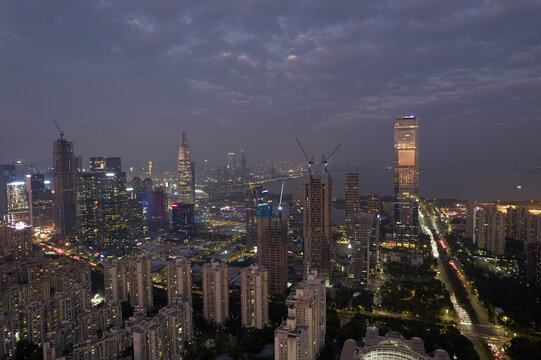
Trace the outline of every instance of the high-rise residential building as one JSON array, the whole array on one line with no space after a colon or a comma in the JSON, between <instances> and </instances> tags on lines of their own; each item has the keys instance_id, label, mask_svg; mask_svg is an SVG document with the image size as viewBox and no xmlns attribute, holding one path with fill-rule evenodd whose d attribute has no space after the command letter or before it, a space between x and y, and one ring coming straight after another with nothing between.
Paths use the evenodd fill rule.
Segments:
<instances>
[{"instance_id":1,"label":"high-rise residential building","mask_svg":"<svg viewBox=\"0 0 541 360\"><path fill-rule=\"evenodd\" d=\"M179 296L183 298L185 302L192 304L192 274L191 263L189 260L178 258L173 261L169 261L167 265L167 283L168 305L172 304L174 298Z\"/></svg>"},{"instance_id":2,"label":"high-rise residential building","mask_svg":"<svg viewBox=\"0 0 541 360\"><path fill-rule=\"evenodd\" d=\"M192 172L194 167L191 160L190 150L186 133L183 132L179 149L178 160L178 202L184 204L193 204L195 201L195 194L194 189L195 179Z\"/></svg>"},{"instance_id":3,"label":"high-rise residential building","mask_svg":"<svg viewBox=\"0 0 541 360\"><path fill-rule=\"evenodd\" d=\"M394 233L396 245L406 247L417 247L419 226L418 215L419 162L419 127L418 118L414 116L397 117L394 124L394 146L395 150L394 173L394 181L395 209L394 222L395 228Z\"/></svg>"},{"instance_id":4,"label":"high-rise residential building","mask_svg":"<svg viewBox=\"0 0 541 360\"><path fill-rule=\"evenodd\" d=\"M288 250L288 211L287 207L274 207L266 202L257 206L258 261L259 264L269 271L269 292L272 294L284 294L287 288L288 274L287 264Z\"/></svg>"},{"instance_id":5,"label":"high-rise residential building","mask_svg":"<svg viewBox=\"0 0 541 360\"><path fill-rule=\"evenodd\" d=\"M153 306L153 289L151 271L151 260L143 255L136 258L121 260L115 260L104 265L105 295L106 299L110 301L114 304L129 300L132 306L146 310L151 310Z\"/></svg>"},{"instance_id":6,"label":"high-rise residential building","mask_svg":"<svg viewBox=\"0 0 541 360\"><path fill-rule=\"evenodd\" d=\"M180 240L191 239L195 233L194 212L194 204L185 204L180 202L178 203L174 203L171 205L172 209L172 233Z\"/></svg>"},{"instance_id":7,"label":"high-rise residential building","mask_svg":"<svg viewBox=\"0 0 541 360\"><path fill-rule=\"evenodd\" d=\"M316 359L319 353L323 348L325 343L326 325L326 296L325 279L316 270L308 274L306 279L299 283L297 287L289 296L286 301L288 308L295 309L296 324L306 327L308 344L308 354L307 359Z\"/></svg>"},{"instance_id":8,"label":"high-rise residential building","mask_svg":"<svg viewBox=\"0 0 541 360\"><path fill-rule=\"evenodd\" d=\"M304 249L303 269L305 274L309 274L313 270L325 270L331 275L331 238L332 216L332 179L326 168L321 174L314 174L313 171L309 171L305 178L303 186L304 191L303 196L303 227Z\"/></svg>"},{"instance_id":9,"label":"high-rise residential building","mask_svg":"<svg viewBox=\"0 0 541 360\"><path fill-rule=\"evenodd\" d=\"M381 210L381 203L379 195L376 193L369 193L367 206L366 213L373 214L378 214Z\"/></svg>"},{"instance_id":10,"label":"high-rise residential building","mask_svg":"<svg viewBox=\"0 0 541 360\"><path fill-rule=\"evenodd\" d=\"M257 206L264 202L263 195L263 189L261 185L257 185L247 190L246 194L245 203L245 219L246 235L246 239L245 243L248 248L252 248L257 245L258 241L258 237L257 212Z\"/></svg>"},{"instance_id":11,"label":"high-rise residential building","mask_svg":"<svg viewBox=\"0 0 541 360\"><path fill-rule=\"evenodd\" d=\"M221 325L229 316L229 295L228 272L228 268L226 264L215 262L208 263L203 266L203 276L202 280L203 290L203 314L206 320Z\"/></svg>"},{"instance_id":12,"label":"high-rise residential building","mask_svg":"<svg viewBox=\"0 0 541 360\"><path fill-rule=\"evenodd\" d=\"M126 328L131 335L133 340L133 360L140 360L182 359L188 342L192 340L193 332L191 309L180 297L176 297L171 305L162 308L155 317L146 317L140 312L136 312L136 314L126 322Z\"/></svg>"},{"instance_id":13,"label":"high-rise residential building","mask_svg":"<svg viewBox=\"0 0 541 360\"><path fill-rule=\"evenodd\" d=\"M33 227L41 229L53 227L54 223L53 194L51 190L46 187L44 175L40 173L31 174L26 176L26 187L28 195L28 200L30 208L30 222Z\"/></svg>"},{"instance_id":14,"label":"high-rise residential building","mask_svg":"<svg viewBox=\"0 0 541 360\"><path fill-rule=\"evenodd\" d=\"M262 329L268 324L269 318L268 291L268 284L269 272L264 268L256 265L252 265L241 270L241 323L243 327Z\"/></svg>"},{"instance_id":15,"label":"high-rise residential building","mask_svg":"<svg viewBox=\"0 0 541 360\"><path fill-rule=\"evenodd\" d=\"M95 246L109 254L122 254L127 250L129 235L127 224L127 210L128 200L126 188L126 174L122 172L103 172L92 172L78 173L76 182L77 208L77 235L80 242L91 246Z\"/></svg>"},{"instance_id":16,"label":"high-rise residential building","mask_svg":"<svg viewBox=\"0 0 541 360\"><path fill-rule=\"evenodd\" d=\"M127 261L115 259L104 265L105 298L114 304L118 304L129 299L128 290L128 265Z\"/></svg>"},{"instance_id":17,"label":"high-rise residential building","mask_svg":"<svg viewBox=\"0 0 541 360\"><path fill-rule=\"evenodd\" d=\"M468 208L466 223L466 234L479 249L483 249L491 252L497 255L505 255L506 220L506 214L498 210L497 205L486 203L471 203Z\"/></svg>"},{"instance_id":18,"label":"high-rise residential building","mask_svg":"<svg viewBox=\"0 0 541 360\"><path fill-rule=\"evenodd\" d=\"M346 235L350 240L353 236L353 231L355 218L359 211L360 207L359 180L359 176L358 172L350 172L346 174L345 193L345 215Z\"/></svg>"},{"instance_id":19,"label":"high-rise residential building","mask_svg":"<svg viewBox=\"0 0 541 360\"><path fill-rule=\"evenodd\" d=\"M16 226L4 225L0 225L0 262L5 261L19 261L28 257L32 251L32 228L29 226L18 224Z\"/></svg>"},{"instance_id":20,"label":"high-rise residential building","mask_svg":"<svg viewBox=\"0 0 541 360\"><path fill-rule=\"evenodd\" d=\"M379 221L376 214L363 214L357 215L354 221L354 233L351 241L352 249L352 254L348 274L348 278L354 287L368 287L370 276L374 273L377 265L378 238L379 236Z\"/></svg>"},{"instance_id":21,"label":"high-rise residential building","mask_svg":"<svg viewBox=\"0 0 541 360\"><path fill-rule=\"evenodd\" d=\"M285 321L275 330L274 337L274 344L275 360L306 360L311 359L309 356L309 348L311 347L309 343L307 327L298 323L297 319L296 308L288 308L288 315Z\"/></svg>"},{"instance_id":22,"label":"high-rise residential building","mask_svg":"<svg viewBox=\"0 0 541 360\"><path fill-rule=\"evenodd\" d=\"M55 222L56 234L63 237L70 235L75 234L76 230L76 203L75 178L76 168L73 143L63 138L63 134L61 134L61 138L56 140L53 145L54 187L54 200Z\"/></svg>"},{"instance_id":23,"label":"high-rise residential building","mask_svg":"<svg viewBox=\"0 0 541 360\"><path fill-rule=\"evenodd\" d=\"M528 208L520 206L509 206L507 209L507 237L521 242L526 242L527 240L528 229L527 223L529 215L529 211Z\"/></svg>"},{"instance_id":24,"label":"high-rise residential building","mask_svg":"<svg viewBox=\"0 0 541 360\"><path fill-rule=\"evenodd\" d=\"M153 290L151 270L151 261L148 257L138 256L137 258L131 259L128 263L128 291L130 300L134 306L147 310L151 310L153 307Z\"/></svg>"}]
</instances>

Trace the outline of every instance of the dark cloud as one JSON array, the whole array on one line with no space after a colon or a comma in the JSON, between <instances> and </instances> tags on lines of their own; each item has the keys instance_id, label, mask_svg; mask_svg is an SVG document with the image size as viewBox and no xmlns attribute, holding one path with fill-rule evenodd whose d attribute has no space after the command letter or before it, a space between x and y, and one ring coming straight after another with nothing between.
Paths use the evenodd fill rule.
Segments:
<instances>
[{"instance_id":1,"label":"dark cloud","mask_svg":"<svg viewBox=\"0 0 541 360\"><path fill-rule=\"evenodd\" d=\"M505 165L538 163L537 135L541 129L541 2L533 0L439 1L428 0L336 1L291 0L223 1L38 1L7 0L0 3L0 163L21 157L31 160L49 157L56 133L50 119L55 116L83 155L120 155L128 159L159 160L173 164L181 130L187 130L195 159L225 160L226 152L245 148L251 160L288 159L301 160L293 137L301 137L308 148L325 152L341 141L345 146L335 159L365 164L390 164L392 160L392 121L396 115L417 113L421 120L422 164L447 166L484 164Z\"/></svg>"}]
</instances>

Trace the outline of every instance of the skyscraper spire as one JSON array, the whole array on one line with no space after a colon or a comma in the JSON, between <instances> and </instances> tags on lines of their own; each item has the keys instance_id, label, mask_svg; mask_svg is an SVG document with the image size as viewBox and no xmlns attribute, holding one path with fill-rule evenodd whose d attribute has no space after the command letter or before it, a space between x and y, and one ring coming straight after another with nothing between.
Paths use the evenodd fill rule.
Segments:
<instances>
[{"instance_id":1,"label":"skyscraper spire","mask_svg":"<svg viewBox=\"0 0 541 360\"><path fill-rule=\"evenodd\" d=\"M193 204L195 199L194 188L194 181L192 169L193 165L191 161L190 151L187 136L185 132L183 132L179 149L178 162L178 194L179 202L186 204Z\"/></svg>"}]
</instances>

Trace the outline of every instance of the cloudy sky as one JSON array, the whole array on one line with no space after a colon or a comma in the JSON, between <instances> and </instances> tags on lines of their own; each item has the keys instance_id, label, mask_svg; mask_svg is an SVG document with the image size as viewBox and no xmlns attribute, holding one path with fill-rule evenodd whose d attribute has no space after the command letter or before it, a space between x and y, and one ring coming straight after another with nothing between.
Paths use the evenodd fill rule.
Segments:
<instances>
[{"instance_id":1,"label":"cloudy sky","mask_svg":"<svg viewBox=\"0 0 541 360\"><path fill-rule=\"evenodd\" d=\"M20 157L30 161L51 157L52 142L58 135L50 119L56 118L82 155L118 155L128 160L150 160L174 163L181 132L187 131L195 161L225 161L227 152L246 149L249 161L302 159L294 138L299 136L311 153L328 153L340 142L344 146L335 159L367 165L391 164L393 117L405 114L417 114L421 124L421 166L465 166L539 165L541 122L541 2L537 0L427 0L329 1L255 0L251 1L105 0L82 1L4 0L0 2L0 164Z\"/></svg>"}]
</instances>

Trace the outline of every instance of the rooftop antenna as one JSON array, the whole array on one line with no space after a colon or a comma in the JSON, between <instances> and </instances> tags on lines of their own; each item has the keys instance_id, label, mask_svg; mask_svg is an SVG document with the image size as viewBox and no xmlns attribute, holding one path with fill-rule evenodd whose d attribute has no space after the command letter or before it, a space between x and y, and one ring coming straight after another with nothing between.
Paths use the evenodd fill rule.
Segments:
<instances>
[{"instance_id":1,"label":"rooftop antenna","mask_svg":"<svg viewBox=\"0 0 541 360\"><path fill-rule=\"evenodd\" d=\"M60 134L61 138L62 139L63 139L64 133L59 126L55 119L54 118L52 119Z\"/></svg>"},{"instance_id":2,"label":"rooftop antenna","mask_svg":"<svg viewBox=\"0 0 541 360\"><path fill-rule=\"evenodd\" d=\"M326 156L322 156L322 164L324 164L324 171L327 172L327 167L328 163L334 154L339 150L342 145L343 144L339 144L331 154L326 158L324 157Z\"/></svg>"},{"instance_id":3,"label":"rooftop antenna","mask_svg":"<svg viewBox=\"0 0 541 360\"><path fill-rule=\"evenodd\" d=\"M309 158L304 149L301 143L297 137L296 139L297 143L299 146L305 158L308 163L308 170L311 171L311 165L315 163L314 160L314 156L311 157L313 158Z\"/></svg>"}]
</instances>

